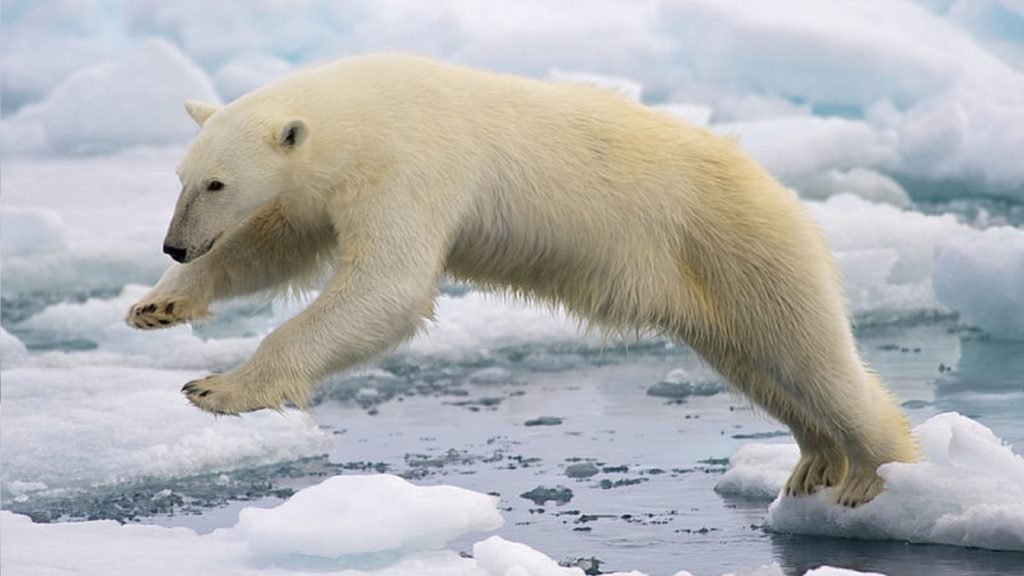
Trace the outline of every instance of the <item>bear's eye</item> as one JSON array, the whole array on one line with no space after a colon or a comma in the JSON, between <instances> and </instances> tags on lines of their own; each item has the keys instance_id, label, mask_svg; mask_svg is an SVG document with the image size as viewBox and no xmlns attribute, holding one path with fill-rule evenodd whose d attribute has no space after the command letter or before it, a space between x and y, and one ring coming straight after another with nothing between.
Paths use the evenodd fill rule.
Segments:
<instances>
[{"instance_id":1,"label":"bear's eye","mask_svg":"<svg viewBox=\"0 0 1024 576\"><path fill-rule=\"evenodd\" d=\"M210 191L218 191L224 189L224 183L218 180L213 180L208 183L207 190Z\"/></svg>"}]
</instances>

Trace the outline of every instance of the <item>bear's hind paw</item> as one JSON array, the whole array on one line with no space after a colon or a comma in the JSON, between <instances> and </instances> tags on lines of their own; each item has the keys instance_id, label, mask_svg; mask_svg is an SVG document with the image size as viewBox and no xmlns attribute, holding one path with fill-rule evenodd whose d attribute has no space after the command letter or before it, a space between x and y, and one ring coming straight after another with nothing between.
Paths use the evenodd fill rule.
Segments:
<instances>
[{"instance_id":1,"label":"bear's hind paw","mask_svg":"<svg viewBox=\"0 0 1024 576\"><path fill-rule=\"evenodd\" d=\"M884 490L884 481L872 469L851 469L837 489L836 502L841 505L849 507L855 507L869 502Z\"/></svg>"},{"instance_id":2,"label":"bear's hind paw","mask_svg":"<svg viewBox=\"0 0 1024 576\"><path fill-rule=\"evenodd\" d=\"M819 489L833 487L839 483L845 468L844 461L837 461L824 455L813 455L811 456L802 456L790 476L785 486L785 495L790 496L799 496L816 493Z\"/></svg>"}]
</instances>

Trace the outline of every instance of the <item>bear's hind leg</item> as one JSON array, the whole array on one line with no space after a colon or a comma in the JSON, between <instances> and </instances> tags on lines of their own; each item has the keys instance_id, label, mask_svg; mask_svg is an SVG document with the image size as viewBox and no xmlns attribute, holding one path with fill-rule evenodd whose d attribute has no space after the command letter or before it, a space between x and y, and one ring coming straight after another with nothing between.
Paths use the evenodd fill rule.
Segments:
<instances>
[{"instance_id":1,"label":"bear's hind leg","mask_svg":"<svg viewBox=\"0 0 1024 576\"><path fill-rule=\"evenodd\" d=\"M883 481L877 474L878 467L889 462L911 462L917 459L917 450L910 433L909 424L876 376L865 369L856 353L851 350L847 357L818 356L819 360L791 364L799 367L792 378L779 380L780 392L799 406L806 419L799 434L827 429L846 460L845 472L836 489L836 502L851 507L868 502L883 490ZM797 481L804 472L799 464L790 482ZM809 463L806 475L816 474L813 463ZM809 346L806 358L816 357Z\"/></svg>"},{"instance_id":2,"label":"bear's hind leg","mask_svg":"<svg viewBox=\"0 0 1024 576\"><path fill-rule=\"evenodd\" d=\"M814 493L820 488L838 485L843 478L847 467L846 457L836 438L814 422L799 405L788 397L784 388L780 386L763 370L735 351L716 355L702 354L731 384L757 405L789 428L800 449L801 457L785 486L785 493L791 497Z\"/></svg>"},{"instance_id":3,"label":"bear's hind leg","mask_svg":"<svg viewBox=\"0 0 1024 576\"><path fill-rule=\"evenodd\" d=\"M875 374L864 369L863 406L851 408L858 413L856 420L858 425L840 430L842 437L841 442L848 457L849 467L843 480L837 488L836 501L843 505L853 507L870 501L883 490L883 482L877 473L878 466L891 462L912 462L918 459L918 449L911 435L909 424Z\"/></svg>"}]
</instances>

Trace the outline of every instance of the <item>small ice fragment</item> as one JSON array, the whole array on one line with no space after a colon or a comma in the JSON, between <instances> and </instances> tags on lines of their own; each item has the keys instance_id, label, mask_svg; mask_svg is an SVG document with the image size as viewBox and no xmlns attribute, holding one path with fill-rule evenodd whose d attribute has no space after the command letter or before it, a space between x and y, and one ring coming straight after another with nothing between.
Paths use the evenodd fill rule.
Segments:
<instances>
[{"instance_id":1,"label":"small ice fragment","mask_svg":"<svg viewBox=\"0 0 1024 576\"><path fill-rule=\"evenodd\" d=\"M363 387L365 388L360 388L357 392L356 397L363 400L370 399L375 399L380 396L380 392L375 388Z\"/></svg>"},{"instance_id":2,"label":"small ice fragment","mask_svg":"<svg viewBox=\"0 0 1024 576\"><path fill-rule=\"evenodd\" d=\"M567 477L578 479L583 479L591 477L599 473L601 471L594 463L588 462L583 463L578 463L567 466L565 472Z\"/></svg>"},{"instance_id":3,"label":"small ice fragment","mask_svg":"<svg viewBox=\"0 0 1024 576\"><path fill-rule=\"evenodd\" d=\"M571 501L573 494L572 490L562 485L558 485L552 488L551 487L539 486L529 491L520 494L520 497L532 501L535 505L540 506L544 505L547 501L553 501L558 505L562 505Z\"/></svg>"},{"instance_id":4,"label":"small ice fragment","mask_svg":"<svg viewBox=\"0 0 1024 576\"><path fill-rule=\"evenodd\" d=\"M488 385L509 383L511 380L511 375L510 371L504 368L495 366L478 370L469 375L467 379L470 383Z\"/></svg>"},{"instance_id":5,"label":"small ice fragment","mask_svg":"<svg viewBox=\"0 0 1024 576\"><path fill-rule=\"evenodd\" d=\"M671 371L657 383L648 388L647 395L675 399L681 399L692 395L703 396L710 396L725 390L721 382L704 378L695 378L688 372L682 369L676 369Z\"/></svg>"},{"instance_id":6,"label":"small ice fragment","mask_svg":"<svg viewBox=\"0 0 1024 576\"><path fill-rule=\"evenodd\" d=\"M528 420L523 424L528 427L539 426L554 426L562 424L563 418L547 416L544 416Z\"/></svg>"}]
</instances>

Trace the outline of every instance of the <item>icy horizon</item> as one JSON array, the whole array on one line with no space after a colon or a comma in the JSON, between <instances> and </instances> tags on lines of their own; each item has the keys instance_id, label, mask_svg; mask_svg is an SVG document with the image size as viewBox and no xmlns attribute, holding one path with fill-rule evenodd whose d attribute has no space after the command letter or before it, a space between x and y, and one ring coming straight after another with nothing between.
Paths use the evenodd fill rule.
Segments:
<instances>
[{"instance_id":1,"label":"icy horizon","mask_svg":"<svg viewBox=\"0 0 1024 576\"><path fill-rule=\"evenodd\" d=\"M219 3L211 13L208 3L137 1L124 5L6 0L3 5L5 31L1 64L4 130L20 134L5 140L5 152L93 153L133 146L187 142L192 130L179 108L185 98L229 101L296 68L341 57L380 51L409 52L493 70L539 77L558 77L559 71L626 81L646 103L686 109L706 109L708 124L747 141L753 153L788 184L824 195L852 173L862 182L866 173L897 197L901 189L918 198L968 193L1024 200L1024 167L1007 152L1024 148L1024 38L1012 31L1024 24L1024 8L1010 1L932 2L900 0L839 3L787 0L755 5L739 1L664 0L604 2L597 8L580 3L506 2L481 5L455 0L424 5L406 0L281 3ZM807 146L796 162L775 152L778 142L764 141L765 132L789 138L782 151ZM70 110L91 112L67 117Z\"/></svg>"}]
</instances>

